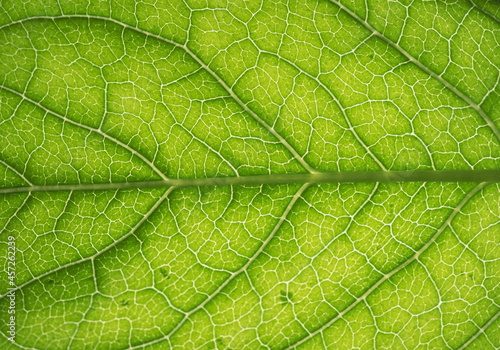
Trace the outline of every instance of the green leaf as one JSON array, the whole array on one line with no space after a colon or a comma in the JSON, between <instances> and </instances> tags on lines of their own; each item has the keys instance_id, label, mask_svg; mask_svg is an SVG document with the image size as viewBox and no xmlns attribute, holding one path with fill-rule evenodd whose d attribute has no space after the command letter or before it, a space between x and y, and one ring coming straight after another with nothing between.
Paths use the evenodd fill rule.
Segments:
<instances>
[{"instance_id":1,"label":"green leaf","mask_svg":"<svg viewBox=\"0 0 500 350\"><path fill-rule=\"evenodd\" d=\"M0 349L499 349L500 342L500 2L492 0L420 1L307 0L279 1L157 0L133 1L77 0L2 0L0 4L0 265Z\"/></svg>"}]
</instances>

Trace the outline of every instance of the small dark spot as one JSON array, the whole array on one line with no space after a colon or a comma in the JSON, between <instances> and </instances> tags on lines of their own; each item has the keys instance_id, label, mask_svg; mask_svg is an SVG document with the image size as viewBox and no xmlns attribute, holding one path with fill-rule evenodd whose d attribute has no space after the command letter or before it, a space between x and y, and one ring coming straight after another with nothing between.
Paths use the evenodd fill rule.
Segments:
<instances>
[{"instance_id":1,"label":"small dark spot","mask_svg":"<svg viewBox=\"0 0 500 350\"><path fill-rule=\"evenodd\" d=\"M216 340L217 344L222 345L224 345L224 342L222 338L217 338Z\"/></svg>"},{"instance_id":2,"label":"small dark spot","mask_svg":"<svg viewBox=\"0 0 500 350\"><path fill-rule=\"evenodd\" d=\"M163 278L167 279L171 279L170 278L168 271L164 268L160 268L159 270L161 274L163 277Z\"/></svg>"},{"instance_id":3,"label":"small dark spot","mask_svg":"<svg viewBox=\"0 0 500 350\"><path fill-rule=\"evenodd\" d=\"M54 284L55 282L55 280L51 278L49 278L46 283L49 284Z\"/></svg>"},{"instance_id":4,"label":"small dark spot","mask_svg":"<svg viewBox=\"0 0 500 350\"><path fill-rule=\"evenodd\" d=\"M280 294L279 299L281 303L290 303L292 302L293 294L292 292L288 292L284 290L280 290Z\"/></svg>"},{"instance_id":5,"label":"small dark spot","mask_svg":"<svg viewBox=\"0 0 500 350\"><path fill-rule=\"evenodd\" d=\"M123 306L127 306L129 305L129 301L125 300L126 299L121 299L120 301L120 305Z\"/></svg>"}]
</instances>

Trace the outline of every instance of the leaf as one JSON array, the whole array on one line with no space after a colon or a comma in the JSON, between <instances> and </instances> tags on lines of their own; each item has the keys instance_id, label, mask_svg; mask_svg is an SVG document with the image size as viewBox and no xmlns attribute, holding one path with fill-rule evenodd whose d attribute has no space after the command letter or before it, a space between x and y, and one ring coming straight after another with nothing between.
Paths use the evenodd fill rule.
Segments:
<instances>
[{"instance_id":1,"label":"leaf","mask_svg":"<svg viewBox=\"0 0 500 350\"><path fill-rule=\"evenodd\" d=\"M500 4L495 1L363 1L359 0L241 1L203 1L3 0L0 5L0 204L1 265L6 267L0 275L0 349L500 349L500 84Z\"/></svg>"}]
</instances>

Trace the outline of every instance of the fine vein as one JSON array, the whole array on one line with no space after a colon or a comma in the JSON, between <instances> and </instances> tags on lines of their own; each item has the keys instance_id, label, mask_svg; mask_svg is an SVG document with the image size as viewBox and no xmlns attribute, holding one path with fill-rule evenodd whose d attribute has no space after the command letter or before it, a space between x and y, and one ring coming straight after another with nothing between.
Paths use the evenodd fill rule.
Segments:
<instances>
[{"instance_id":1,"label":"fine vein","mask_svg":"<svg viewBox=\"0 0 500 350\"><path fill-rule=\"evenodd\" d=\"M359 23L372 32L377 37L406 57L411 62L417 66L421 70L443 85L475 110L483 119L494 134L499 142L500 140L500 130L493 121L475 101L470 97L461 91L442 76L442 74L437 74L414 57L399 45L388 38L351 10L337 0L328 0L337 5Z\"/></svg>"},{"instance_id":2,"label":"fine vein","mask_svg":"<svg viewBox=\"0 0 500 350\"><path fill-rule=\"evenodd\" d=\"M94 15L63 15L61 16L33 16L9 23L0 27L1 30L9 26L27 21L38 19L50 19L54 20L62 18L71 18L92 19L112 22L128 29L146 36L154 38L174 46L184 51L210 75L214 78L237 104L249 115L255 120L279 141L294 157L303 167L306 170L311 173L315 173L317 171L310 166L288 141L261 118L246 104L242 101L220 77L192 51L187 46L166 38L141 29L141 28L124 23L113 18Z\"/></svg>"},{"instance_id":3,"label":"fine vein","mask_svg":"<svg viewBox=\"0 0 500 350\"><path fill-rule=\"evenodd\" d=\"M305 337L281 350L289 350L297 347L329 327L337 321L341 319L355 307L361 303L366 302L368 297L383 283L391 278L399 272L415 261L419 261L420 256L431 246L451 223L455 217L474 195L483 189L488 184L486 183L479 184L468 193L464 197L451 213L434 235L414 254L402 263L382 277L368 289L358 298L346 308L343 310L336 316L319 328Z\"/></svg>"}]
</instances>

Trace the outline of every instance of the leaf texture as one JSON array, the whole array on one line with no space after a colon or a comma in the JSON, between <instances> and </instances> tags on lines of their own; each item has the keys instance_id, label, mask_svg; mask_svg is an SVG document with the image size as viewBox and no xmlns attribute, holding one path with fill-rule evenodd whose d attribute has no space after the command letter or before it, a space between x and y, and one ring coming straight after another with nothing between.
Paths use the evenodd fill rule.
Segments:
<instances>
[{"instance_id":1,"label":"leaf texture","mask_svg":"<svg viewBox=\"0 0 500 350\"><path fill-rule=\"evenodd\" d=\"M6 272L0 274L0 349L500 349L500 3L486 0L427 1L335 0L252 1L184 0L107 1L99 0L2 0L0 6L0 262L7 272L9 241L15 240L16 273L14 290ZM12 342L8 325L12 290L15 294L16 337Z\"/></svg>"}]
</instances>

